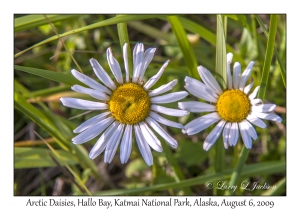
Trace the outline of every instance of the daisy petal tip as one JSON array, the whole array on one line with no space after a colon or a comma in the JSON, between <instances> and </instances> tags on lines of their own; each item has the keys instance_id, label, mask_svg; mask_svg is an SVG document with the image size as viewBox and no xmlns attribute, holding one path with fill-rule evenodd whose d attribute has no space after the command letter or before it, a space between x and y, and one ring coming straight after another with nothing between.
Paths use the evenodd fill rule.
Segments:
<instances>
[{"instance_id":1,"label":"daisy petal tip","mask_svg":"<svg viewBox=\"0 0 300 210\"><path fill-rule=\"evenodd\" d=\"M211 148L212 144L205 142L204 141L203 148L206 152L207 151Z\"/></svg>"},{"instance_id":2,"label":"daisy petal tip","mask_svg":"<svg viewBox=\"0 0 300 210\"><path fill-rule=\"evenodd\" d=\"M232 62L233 54L231 52L227 54L227 63L230 64Z\"/></svg>"}]
</instances>

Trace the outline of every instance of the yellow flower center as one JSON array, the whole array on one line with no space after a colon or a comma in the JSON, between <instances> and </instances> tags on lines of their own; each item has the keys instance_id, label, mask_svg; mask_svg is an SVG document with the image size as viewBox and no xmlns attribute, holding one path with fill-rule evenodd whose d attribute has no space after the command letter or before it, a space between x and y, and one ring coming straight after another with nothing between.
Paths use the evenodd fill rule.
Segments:
<instances>
[{"instance_id":1,"label":"yellow flower center","mask_svg":"<svg viewBox=\"0 0 300 210\"><path fill-rule=\"evenodd\" d=\"M219 115L225 120L231 122L239 122L245 119L248 115L251 107L250 102L246 94L243 92L239 90L227 90L221 95L220 96L217 102L216 109Z\"/></svg>"},{"instance_id":2,"label":"yellow flower center","mask_svg":"<svg viewBox=\"0 0 300 210\"><path fill-rule=\"evenodd\" d=\"M143 120L147 117L150 111L150 99L147 92L140 86L136 84L132 83L128 83L120 86L114 91L109 102L109 108L112 114L115 118L117 120L121 123L130 124L134 124L138 123Z\"/></svg>"}]
</instances>

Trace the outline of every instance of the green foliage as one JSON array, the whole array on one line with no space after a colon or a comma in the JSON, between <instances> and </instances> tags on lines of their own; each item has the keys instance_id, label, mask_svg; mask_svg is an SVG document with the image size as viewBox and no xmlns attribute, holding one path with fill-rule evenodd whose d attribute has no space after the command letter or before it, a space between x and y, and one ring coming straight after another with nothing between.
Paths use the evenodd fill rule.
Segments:
<instances>
[{"instance_id":1,"label":"green foliage","mask_svg":"<svg viewBox=\"0 0 300 210\"><path fill-rule=\"evenodd\" d=\"M229 181L239 183L245 180L258 180L277 186L276 190L255 191L252 195L286 195L286 116L285 112L286 102L286 15L182 15L134 14L122 15L46 15L47 19L42 15L25 15L14 19L15 40L14 91L14 132L15 136L14 161L15 176L14 195L49 195L49 189L53 190L56 182L63 180L64 190L61 195L81 195L85 194L102 195L199 195L225 194L223 192L216 192L205 188L205 182ZM130 71L132 72L132 49L136 42L143 42L146 49L150 47L158 48L152 61L149 65L145 74L144 82L155 74L166 60L171 60L163 75L152 90L177 78L178 84L169 92L184 91L184 77L190 76L200 80L196 66L203 65L213 73L220 82L224 82L226 53L233 52L233 62L240 62L243 70L250 61L255 61L252 76L256 86L262 83L260 95L266 103L274 103L278 106L275 112L283 118L282 124L266 121L266 129L255 128L259 137L253 144L253 148L245 153L241 139L236 147L225 150L221 136L209 153L201 149L208 130L192 136L182 134L181 129L165 127L166 131L178 141L178 149L172 150L161 137L163 149L161 153L152 151L154 163L151 167L146 165L134 140L131 154L128 163L120 164L119 148L111 164L103 163L103 154L93 160L88 157L88 153L98 137L82 145L74 145L71 140L76 135L72 131L83 122L97 114L64 107L59 100L60 97L88 97L71 91L70 87L76 84L85 86L70 74L71 68L79 70L74 61L85 74L99 81L94 74L89 62L89 58L95 58L113 79L106 57L106 49L111 46L115 58L119 61L122 72L124 72L123 43L129 43L128 55ZM193 113L183 118L163 116L171 120L184 124L204 114ZM41 184L36 186L29 192L21 188L26 184L23 175ZM50 145L42 144L42 138L55 139ZM24 147L17 147L18 143L26 143L29 139L31 144ZM245 195L250 192L238 190L234 195ZM177 102L165 105L171 108L178 108ZM183 101L195 101L195 97L190 95ZM52 168L58 171L55 176L50 176ZM49 20L58 33L58 37L48 22ZM68 50L65 49L59 38L63 41ZM48 174L50 180L46 180L44 174ZM38 169L39 174L33 173Z\"/></svg>"}]
</instances>

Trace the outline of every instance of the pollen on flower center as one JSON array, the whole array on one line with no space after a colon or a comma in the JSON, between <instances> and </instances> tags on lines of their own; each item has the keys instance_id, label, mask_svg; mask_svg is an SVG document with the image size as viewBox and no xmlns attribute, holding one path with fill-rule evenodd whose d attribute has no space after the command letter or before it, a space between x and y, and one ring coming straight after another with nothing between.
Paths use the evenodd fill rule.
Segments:
<instances>
[{"instance_id":1,"label":"pollen on flower center","mask_svg":"<svg viewBox=\"0 0 300 210\"><path fill-rule=\"evenodd\" d=\"M227 90L220 96L217 102L216 108L218 113L220 117L227 121L232 122L239 122L245 119L248 115L251 107L250 102L246 94L243 92L239 90Z\"/></svg>"},{"instance_id":2,"label":"pollen on flower center","mask_svg":"<svg viewBox=\"0 0 300 210\"><path fill-rule=\"evenodd\" d=\"M109 108L112 114L115 118L117 120L121 123L130 124L134 124L138 123L143 120L148 116L150 109L150 99L147 92L140 86L136 84L132 83L128 83L120 86L114 91L109 102Z\"/></svg>"}]
</instances>

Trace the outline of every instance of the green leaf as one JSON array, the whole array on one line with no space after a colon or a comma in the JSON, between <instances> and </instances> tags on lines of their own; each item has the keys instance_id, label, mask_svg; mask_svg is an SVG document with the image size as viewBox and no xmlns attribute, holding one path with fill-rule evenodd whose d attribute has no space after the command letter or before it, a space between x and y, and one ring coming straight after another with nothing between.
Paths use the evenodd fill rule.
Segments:
<instances>
[{"instance_id":1,"label":"green leaf","mask_svg":"<svg viewBox=\"0 0 300 210\"><path fill-rule=\"evenodd\" d=\"M14 148L14 167L15 169L26 168L49 167L54 167L58 165L53 161L53 153L48 149L43 148L21 147L18 147ZM78 164L79 159L74 159L74 157L71 153L61 150L56 150L56 151L62 159L63 161L58 160L58 161L62 166L64 161L70 165Z\"/></svg>"},{"instance_id":2,"label":"green leaf","mask_svg":"<svg viewBox=\"0 0 300 210\"><path fill-rule=\"evenodd\" d=\"M286 87L286 70L284 65L277 50L276 46L274 46L274 51L280 67L282 79L285 87ZM257 15L255 15L256 18L261 27L262 28L265 35L268 40L269 38L269 33L268 33L266 28L263 22L259 16ZM277 18L278 20L278 17Z\"/></svg>"},{"instance_id":3,"label":"green leaf","mask_svg":"<svg viewBox=\"0 0 300 210\"><path fill-rule=\"evenodd\" d=\"M226 33L225 35L226 27L226 21L221 20L223 19L221 15L217 15L217 21L216 54L216 78L218 82L223 89L226 89L227 81L227 74L226 55L225 39ZM222 137L219 137L216 142L215 149L216 158L215 156L214 166L215 172L216 173L223 171L224 167L224 162L225 156L224 145ZM214 195L220 195L224 192L215 188L214 189Z\"/></svg>"},{"instance_id":4,"label":"green leaf","mask_svg":"<svg viewBox=\"0 0 300 210\"><path fill-rule=\"evenodd\" d=\"M282 195L286 190L286 177L284 177L273 185L271 185L276 187L274 188L272 187L264 192L264 193L260 194L263 196L273 196Z\"/></svg>"},{"instance_id":5,"label":"green leaf","mask_svg":"<svg viewBox=\"0 0 300 210\"><path fill-rule=\"evenodd\" d=\"M139 20L151 18L165 16L163 15L152 15L145 14L141 15L122 15L105 20L89 25L75 29L72 30L59 35L59 37L56 35L49 38L41 42L18 53L14 56L15 58L32 49L38 46L44 45L45 44L63 37L81 32L88 30L99 28L105 26L121 23L135 20Z\"/></svg>"},{"instance_id":6,"label":"green leaf","mask_svg":"<svg viewBox=\"0 0 300 210\"><path fill-rule=\"evenodd\" d=\"M133 60L131 51L130 42L128 35L127 24L126 22L122 23L118 23L117 26L119 39L120 43L121 50L123 53L123 47L126 42L128 45L127 49L128 63L129 71L129 75L133 75Z\"/></svg>"},{"instance_id":7,"label":"green leaf","mask_svg":"<svg viewBox=\"0 0 300 210\"><path fill-rule=\"evenodd\" d=\"M110 190L93 193L93 195L108 195L112 196L121 195L127 195L155 191L159 191L176 188L180 189L184 187L193 186L201 184L204 184L209 181L213 182L216 181L224 180L228 179L233 171L233 169L229 169L217 174L208 174L184 180L176 183L177 182L155 185L155 186L120 190ZM285 162L276 161L274 162L267 162L248 165L245 166L241 174L240 179L244 179L246 177L261 175L265 175L284 172L286 171L286 166Z\"/></svg>"},{"instance_id":8,"label":"green leaf","mask_svg":"<svg viewBox=\"0 0 300 210\"><path fill-rule=\"evenodd\" d=\"M216 75L217 73L216 79L223 89L226 89L227 79L226 57L225 38L224 27L221 15L217 15L217 28L216 47Z\"/></svg>"},{"instance_id":9,"label":"green leaf","mask_svg":"<svg viewBox=\"0 0 300 210\"><path fill-rule=\"evenodd\" d=\"M132 28L145 34L155 39L159 39L163 40L167 42L171 42L171 40L172 36L165 32L163 32L159 29L156 28L152 26L142 22L143 21L132 21L127 24Z\"/></svg>"},{"instance_id":10,"label":"green leaf","mask_svg":"<svg viewBox=\"0 0 300 210\"><path fill-rule=\"evenodd\" d=\"M39 15L35 14L37 15L28 15L17 18L14 21L14 32L17 32L33 28L35 28L42 25L48 24L47 20L45 19L44 15ZM47 15L47 17L49 20L49 21L53 23L59 21L69 19L80 16L81 15Z\"/></svg>"},{"instance_id":11,"label":"green leaf","mask_svg":"<svg viewBox=\"0 0 300 210\"><path fill-rule=\"evenodd\" d=\"M273 55L273 51L275 44L276 33L278 20L278 15L271 15L270 25L269 34L269 38L267 43L267 47L263 69L260 87L260 90L258 94L258 98L260 98L263 100L265 95L270 69L271 64Z\"/></svg>"},{"instance_id":12,"label":"green leaf","mask_svg":"<svg viewBox=\"0 0 300 210\"><path fill-rule=\"evenodd\" d=\"M197 61L195 57L195 55L191 46L187 38L187 35L182 25L177 16L170 16L169 15L168 20L171 25L173 31L177 39L179 45L183 54L186 66L189 68L189 75L195 78L199 79L199 75L197 71Z\"/></svg>"},{"instance_id":13,"label":"green leaf","mask_svg":"<svg viewBox=\"0 0 300 210\"><path fill-rule=\"evenodd\" d=\"M79 145L73 145L70 140L71 136L63 136L59 127L55 127L55 123L52 121L56 121L55 116L51 113L44 114L38 109L31 104L26 101L21 95L16 92L14 94L14 106L20 111L30 118L34 122L47 132L50 135L55 138L56 142L58 143L61 148L75 156L80 159L80 163L83 168L91 168L93 176L99 180L100 182L104 180L108 184L112 187L114 185L100 175L96 166L94 162L89 158L86 150L83 146ZM67 129L64 125L61 129ZM53 115L51 118L48 116L52 114ZM56 122L57 125L62 122Z\"/></svg>"},{"instance_id":14,"label":"green leaf","mask_svg":"<svg viewBox=\"0 0 300 210\"><path fill-rule=\"evenodd\" d=\"M192 21L182 17L178 17L178 18L182 24L183 27L187 30L193 33L197 33L198 34L204 39L210 43L214 46L216 46L216 35L207 29L200 25ZM230 45L226 44L226 50L227 54L229 52L233 53L234 57L235 60L241 63L241 65L245 65L244 59L237 53L235 51Z\"/></svg>"},{"instance_id":15,"label":"green leaf","mask_svg":"<svg viewBox=\"0 0 300 210\"><path fill-rule=\"evenodd\" d=\"M49 79L54 81L63 83L64 84L72 86L73 85L78 84L83 86L87 86L82 83L74 78L71 74L66 74L58 72L54 72L52 71L34 68L30 67L22 66L15 65L14 68L17 70L23 71L28 73L32 74Z\"/></svg>"}]
</instances>

